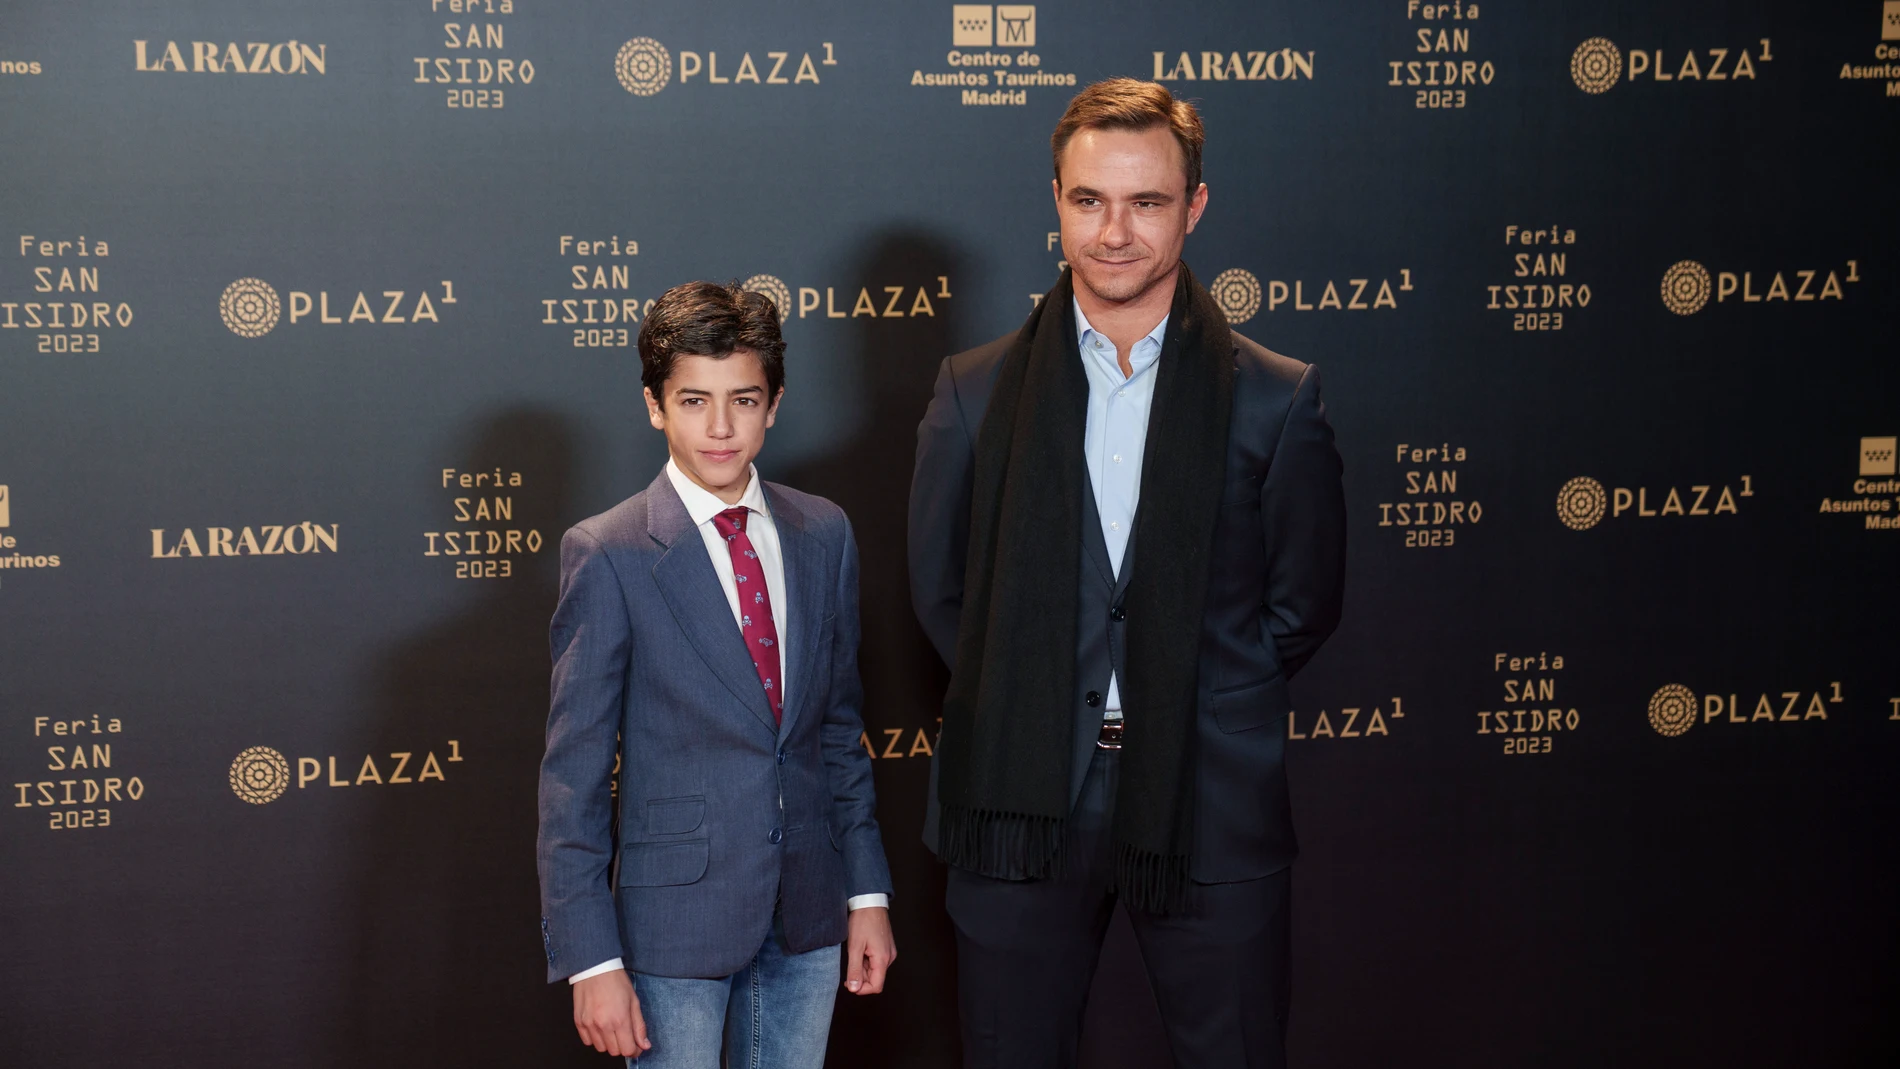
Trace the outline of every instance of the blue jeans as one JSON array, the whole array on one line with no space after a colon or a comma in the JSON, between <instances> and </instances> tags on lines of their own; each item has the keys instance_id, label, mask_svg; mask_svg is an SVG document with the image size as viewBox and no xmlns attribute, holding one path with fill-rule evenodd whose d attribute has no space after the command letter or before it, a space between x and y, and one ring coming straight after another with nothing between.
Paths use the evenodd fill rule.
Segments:
<instances>
[{"instance_id":1,"label":"blue jeans","mask_svg":"<svg viewBox=\"0 0 1900 1069\"><path fill-rule=\"evenodd\" d=\"M627 1064L643 1069L720 1069L722 1036L729 1069L822 1069L836 994L842 978L842 955L838 944L801 954L788 953L773 930L751 963L734 975L719 979L686 979L634 973L632 977L653 1049Z\"/></svg>"}]
</instances>

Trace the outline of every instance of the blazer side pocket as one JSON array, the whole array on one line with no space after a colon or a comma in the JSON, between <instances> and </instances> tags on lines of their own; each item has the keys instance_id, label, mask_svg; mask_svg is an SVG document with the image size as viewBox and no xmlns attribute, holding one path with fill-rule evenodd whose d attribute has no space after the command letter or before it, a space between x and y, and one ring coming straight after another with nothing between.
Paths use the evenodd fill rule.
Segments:
<instances>
[{"instance_id":1,"label":"blazer side pocket","mask_svg":"<svg viewBox=\"0 0 1900 1069\"><path fill-rule=\"evenodd\" d=\"M1210 698L1213 714L1221 732L1229 734L1254 729L1282 718L1290 711L1290 700L1283 675L1276 675L1266 680L1213 693Z\"/></svg>"},{"instance_id":2,"label":"blazer side pocket","mask_svg":"<svg viewBox=\"0 0 1900 1069\"><path fill-rule=\"evenodd\" d=\"M709 839L697 839L671 842L623 844L620 861L619 887L648 887L692 884L704 876L709 861Z\"/></svg>"}]
</instances>

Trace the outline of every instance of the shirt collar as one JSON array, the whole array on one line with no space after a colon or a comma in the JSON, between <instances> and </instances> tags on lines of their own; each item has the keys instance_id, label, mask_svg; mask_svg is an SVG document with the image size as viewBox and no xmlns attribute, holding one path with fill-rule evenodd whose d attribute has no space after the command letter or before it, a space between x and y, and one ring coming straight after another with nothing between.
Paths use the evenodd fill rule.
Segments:
<instances>
[{"instance_id":1,"label":"shirt collar","mask_svg":"<svg viewBox=\"0 0 1900 1069\"><path fill-rule=\"evenodd\" d=\"M679 468L670 456L665 471L695 526L702 526L720 513L734 507L744 507L755 513L770 517L770 513L762 491L762 481L757 477L756 467L749 465L747 488L737 506L729 505L696 483Z\"/></svg>"},{"instance_id":2,"label":"shirt collar","mask_svg":"<svg viewBox=\"0 0 1900 1069\"><path fill-rule=\"evenodd\" d=\"M1090 334L1100 333L1095 331L1080 306L1079 299L1071 297L1079 347L1086 351ZM1165 314L1158 324L1144 337L1143 341L1152 340L1158 349L1162 342L1169 319Z\"/></svg>"}]
</instances>

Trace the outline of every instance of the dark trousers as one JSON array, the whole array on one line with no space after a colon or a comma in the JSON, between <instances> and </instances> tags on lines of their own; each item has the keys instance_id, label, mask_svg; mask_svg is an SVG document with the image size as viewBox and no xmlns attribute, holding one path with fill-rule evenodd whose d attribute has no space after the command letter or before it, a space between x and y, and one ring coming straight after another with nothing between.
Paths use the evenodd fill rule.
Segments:
<instances>
[{"instance_id":1,"label":"dark trousers","mask_svg":"<svg viewBox=\"0 0 1900 1069\"><path fill-rule=\"evenodd\" d=\"M1067 830L1065 872L1058 879L1015 881L994 879L951 867L946 902L957 934L960 1008L966 1065L972 1069L1066 1069L1075 1065L1086 1001L1116 899L1112 889L1111 825L1118 774L1118 752L1098 748ZM1189 909L1176 917L1128 911L1159 1006L1175 1064L1182 1069L1281 1069L1285 1064L1284 1037L1289 995L1290 870L1259 879L1229 884L1194 884Z\"/></svg>"}]
</instances>

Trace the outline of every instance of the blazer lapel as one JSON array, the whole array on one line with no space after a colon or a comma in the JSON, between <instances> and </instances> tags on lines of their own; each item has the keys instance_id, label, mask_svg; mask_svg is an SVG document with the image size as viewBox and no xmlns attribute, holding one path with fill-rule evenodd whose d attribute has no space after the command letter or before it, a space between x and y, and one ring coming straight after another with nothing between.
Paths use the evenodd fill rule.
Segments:
<instances>
[{"instance_id":1,"label":"blazer lapel","mask_svg":"<svg viewBox=\"0 0 1900 1069\"><path fill-rule=\"evenodd\" d=\"M822 580L826 573L823 546L806 528L807 518L768 483L764 488L784 559L787 628L785 660L789 695L780 729L783 738L790 730L812 694L828 691L828 681L815 680L812 676L823 609L827 602Z\"/></svg>"},{"instance_id":2,"label":"blazer lapel","mask_svg":"<svg viewBox=\"0 0 1900 1069\"><path fill-rule=\"evenodd\" d=\"M664 472L649 488L649 534L667 549L652 569L654 579L673 616L705 664L738 701L775 732L778 728L758 676L700 534Z\"/></svg>"}]
</instances>

